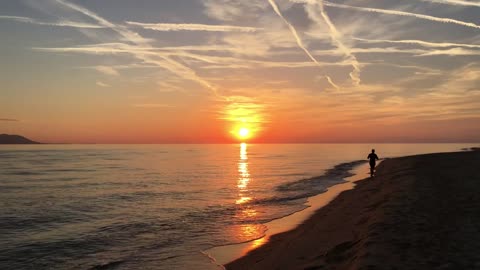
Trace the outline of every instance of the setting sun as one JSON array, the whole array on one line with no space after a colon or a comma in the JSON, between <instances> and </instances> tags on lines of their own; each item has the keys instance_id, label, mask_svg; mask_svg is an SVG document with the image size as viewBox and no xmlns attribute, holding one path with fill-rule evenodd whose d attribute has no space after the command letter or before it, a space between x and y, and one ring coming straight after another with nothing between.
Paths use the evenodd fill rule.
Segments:
<instances>
[{"instance_id":1,"label":"setting sun","mask_svg":"<svg viewBox=\"0 0 480 270\"><path fill-rule=\"evenodd\" d=\"M244 139L248 138L250 133L249 129L245 128L240 128L238 132L238 134L239 138Z\"/></svg>"}]
</instances>

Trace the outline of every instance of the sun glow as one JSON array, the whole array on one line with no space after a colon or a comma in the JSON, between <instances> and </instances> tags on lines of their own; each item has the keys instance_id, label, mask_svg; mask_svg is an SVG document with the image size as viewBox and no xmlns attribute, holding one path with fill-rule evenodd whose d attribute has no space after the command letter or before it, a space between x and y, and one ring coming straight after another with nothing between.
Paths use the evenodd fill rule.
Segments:
<instances>
[{"instance_id":1,"label":"sun glow","mask_svg":"<svg viewBox=\"0 0 480 270\"><path fill-rule=\"evenodd\" d=\"M255 127L254 127L248 123L243 123L238 125L230 132L237 138L238 141L245 142L255 136Z\"/></svg>"},{"instance_id":2,"label":"sun glow","mask_svg":"<svg viewBox=\"0 0 480 270\"><path fill-rule=\"evenodd\" d=\"M249 129L244 127L243 127L238 130L238 137L242 139L245 139L249 137L250 133Z\"/></svg>"},{"instance_id":3,"label":"sun glow","mask_svg":"<svg viewBox=\"0 0 480 270\"><path fill-rule=\"evenodd\" d=\"M220 119L224 120L230 124L225 125L233 138L238 141L243 142L256 139L260 134L268 120L267 121L264 105L242 101L243 102L233 102L225 107L222 112Z\"/></svg>"}]
</instances>

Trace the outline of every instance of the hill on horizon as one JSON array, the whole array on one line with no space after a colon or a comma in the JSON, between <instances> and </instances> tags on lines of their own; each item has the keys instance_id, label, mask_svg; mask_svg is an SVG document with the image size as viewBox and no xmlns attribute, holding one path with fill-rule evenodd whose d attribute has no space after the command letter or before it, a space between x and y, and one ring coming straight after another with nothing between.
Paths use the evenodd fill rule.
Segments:
<instances>
[{"instance_id":1,"label":"hill on horizon","mask_svg":"<svg viewBox=\"0 0 480 270\"><path fill-rule=\"evenodd\" d=\"M36 142L29 139L25 137L18 135L0 134L0 144L41 144L38 142Z\"/></svg>"}]
</instances>

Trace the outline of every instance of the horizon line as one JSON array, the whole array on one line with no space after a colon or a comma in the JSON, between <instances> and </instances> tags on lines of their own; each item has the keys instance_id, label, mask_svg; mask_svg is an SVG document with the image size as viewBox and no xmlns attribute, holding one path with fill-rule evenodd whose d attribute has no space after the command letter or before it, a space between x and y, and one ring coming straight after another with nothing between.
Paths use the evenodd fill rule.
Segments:
<instances>
[{"instance_id":1,"label":"horizon line","mask_svg":"<svg viewBox=\"0 0 480 270\"><path fill-rule=\"evenodd\" d=\"M371 141L367 142L329 142L323 141L325 142L176 142L142 143L93 143L95 142L79 143L75 142L73 143L45 143L41 142L34 144L0 144L0 145L182 145L180 144L190 145L194 144L201 145L199 144L208 145L215 145L238 144L271 144L476 144L480 144L480 141L434 141L430 142L424 141L419 142L399 141L375 142Z\"/></svg>"}]
</instances>

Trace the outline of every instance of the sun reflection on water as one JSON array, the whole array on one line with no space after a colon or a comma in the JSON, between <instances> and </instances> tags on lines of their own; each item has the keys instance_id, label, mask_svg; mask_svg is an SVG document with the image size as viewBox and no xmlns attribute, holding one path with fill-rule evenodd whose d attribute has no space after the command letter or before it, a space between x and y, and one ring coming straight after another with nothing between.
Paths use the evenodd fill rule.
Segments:
<instances>
[{"instance_id":1,"label":"sun reflection on water","mask_svg":"<svg viewBox=\"0 0 480 270\"><path fill-rule=\"evenodd\" d=\"M251 201L252 197L248 196L249 188L248 190L248 185L250 181L250 176L248 166L247 145L246 143L242 143L241 145L240 143L240 159L238 163L238 166L239 178L237 182L237 186L239 191L239 199L236 200L236 204L243 204L247 202Z\"/></svg>"},{"instance_id":2,"label":"sun reflection on water","mask_svg":"<svg viewBox=\"0 0 480 270\"><path fill-rule=\"evenodd\" d=\"M266 243L267 239L267 237L262 237L253 241L252 242L251 247L250 245L250 250L253 249L257 248Z\"/></svg>"},{"instance_id":3,"label":"sun reflection on water","mask_svg":"<svg viewBox=\"0 0 480 270\"><path fill-rule=\"evenodd\" d=\"M252 241L249 250L257 247L261 245L266 241L264 237L265 227L255 221L257 217L258 213L254 205L248 204L253 200L250 189L248 187L252 179L249 170L249 164L247 148L248 148L247 143L240 143L240 151L239 160L237 165L238 171L238 178L237 182L238 194L238 199L236 199L236 203L239 208L237 217L240 219L240 223L246 222L236 228L237 239L245 239L243 240L258 239L253 241Z\"/></svg>"}]
</instances>

